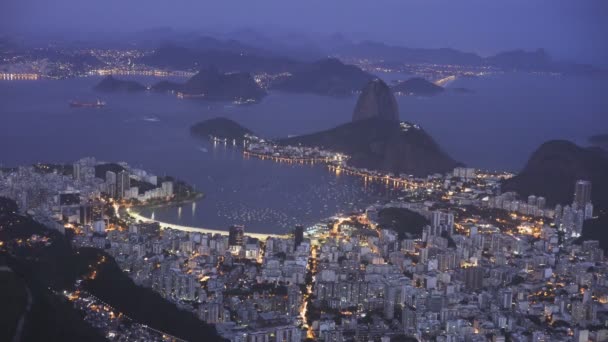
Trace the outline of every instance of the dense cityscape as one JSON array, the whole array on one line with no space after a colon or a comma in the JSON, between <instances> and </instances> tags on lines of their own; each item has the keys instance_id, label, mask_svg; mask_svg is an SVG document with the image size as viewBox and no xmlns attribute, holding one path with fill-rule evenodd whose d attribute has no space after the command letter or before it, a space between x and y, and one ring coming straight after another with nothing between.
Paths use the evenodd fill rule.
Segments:
<instances>
[{"instance_id":1,"label":"dense cityscape","mask_svg":"<svg viewBox=\"0 0 608 342\"><path fill-rule=\"evenodd\" d=\"M419 178L383 174L346 166L349 157L321 150L290 147L278 148L252 136L244 153L280 161L324 160L330 172L351 174L401 190L399 200L370 206L366 211L328 218L310 227L296 226L290 234L263 239L251 237L244 226L234 225L226 232L179 231L150 220L138 221L129 215L132 206L163 202L167 205L179 200L172 181L159 181L157 176L124 164L101 163L89 157L68 165L38 165L2 171L0 194L19 203L19 210L63 234L72 230L72 244L78 248L91 247L105 250L137 285L148 287L205 322L215 325L220 335L231 341L253 341L264 340L299 341L305 338L327 341L389 339L399 336L446 341L468 340L527 341L605 340L608 330L600 328L606 320L608 298L604 254L596 240L575 244L584 220L593 217L590 181L578 180L573 202L549 208L545 198L532 195L521 202L515 193L500 193L500 181L513 175L485 173L471 168L456 168L450 173ZM154 331L129 319L79 287L64 294L93 326L103 330L108 339L127 340L135 331L150 340L172 340L169 334ZM87 277L96 277L95 264ZM117 167L122 171L116 172L102 170ZM10 242L1 247L10 253Z\"/></svg>"},{"instance_id":2,"label":"dense cityscape","mask_svg":"<svg viewBox=\"0 0 608 342\"><path fill-rule=\"evenodd\" d=\"M0 341L25 342L199 342L608 342L608 99L608 47L604 36L608 6L598 1L563 3L512 1L502 4L482 1L390 2L244 2L181 1L177 6L156 1L98 2L55 0L51 6L28 0L0 6L0 133Z\"/></svg>"}]
</instances>

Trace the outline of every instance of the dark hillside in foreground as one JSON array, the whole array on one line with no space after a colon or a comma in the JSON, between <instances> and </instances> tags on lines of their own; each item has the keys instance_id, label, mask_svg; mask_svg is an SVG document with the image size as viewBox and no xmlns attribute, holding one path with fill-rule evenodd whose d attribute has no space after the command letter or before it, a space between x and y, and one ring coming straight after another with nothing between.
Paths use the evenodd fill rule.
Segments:
<instances>
[{"instance_id":1,"label":"dark hillside in foreground","mask_svg":"<svg viewBox=\"0 0 608 342\"><path fill-rule=\"evenodd\" d=\"M0 226L9 228L0 229L0 239L3 243L3 249L11 253L3 252L6 262L24 281L38 299L36 303L41 303L40 309L33 310L32 324L41 325L39 330L32 328L27 331L35 335L30 341L50 340L57 341L96 341L97 332L81 319L81 314L61 297L52 294L49 288L59 291L73 288L75 281L90 272L89 265L95 264L104 255L107 261L101 265L95 280L86 280L84 288L119 311L129 316L138 322L187 340L221 341L214 327L199 320L192 314L181 310L149 289L137 286L126 274L122 272L112 257L100 250L89 248L73 250L67 237L48 229L29 218L15 213L16 206L13 201L0 197ZM34 234L43 237L48 237L52 242L48 244L17 244L18 240L26 240ZM43 338L39 336L50 336L55 338ZM41 321L36 321L34 317L40 317ZM19 295L18 288L14 294Z\"/></svg>"},{"instance_id":2,"label":"dark hillside in foreground","mask_svg":"<svg viewBox=\"0 0 608 342\"><path fill-rule=\"evenodd\" d=\"M605 213L597 218L585 221L584 224L582 234L580 240L598 240L601 248L608 252L608 213Z\"/></svg>"},{"instance_id":3,"label":"dark hillside in foreground","mask_svg":"<svg viewBox=\"0 0 608 342\"><path fill-rule=\"evenodd\" d=\"M608 209L608 158L606 152L598 148L585 148L568 141L560 140L552 140L544 143L533 153L522 171L516 176L504 182L502 191L515 191L521 196L526 197L531 194L539 196L544 196L551 205L559 204L567 204L572 202L575 182L582 179L592 181L592 201L596 209Z\"/></svg>"},{"instance_id":4,"label":"dark hillside in foreground","mask_svg":"<svg viewBox=\"0 0 608 342\"><path fill-rule=\"evenodd\" d=\"M94 295L116 308L136 321L147 325L156 329L190 341L223 341L216 332L214 327L205 323L197 318L194 314L178 309L175 305L167 301L151 289L136 285L120 268L110 256L96 249L90 248L78 249L79 255L84 260L97 260L103 255L111 261L102 264L98 270L97 277L93 280L84 280L84 287Z\"/></svg>"},{"instance_id":5,"label":"dark hillside in foreground","mask_svg":"<svg viewBox=\"0 0 608 342\"><path fill-rule=\"evenodd\" d=\"M504 182L502 187L503 191L515 191L523 198L533 194L546 197L550 205L572 203L576 180L588 180L592 182L592 202L594 206L594 215L599 218L585 221L582 234L582 240L599 240L601 248L608 249L608 159L607 152L597 147L585 148L568 141L554 140L542 144L532 155L523 170L516 176Z\"/></svg>"},{"instance_id":6,"label":"dark hillside in foreground","mask_svg":"<svg viewBox=\"0 0 608 342\"><path fill-rule=\"evenodd\" d=\"M50 293L48 289L40 283L33 282L24 280L19 273L21 272L20 265L11 262L11 266L16 272L0 272L0 299L2 303L0 318L7 329L0 330L0 341L11 341L15 333L17 322L23 313L25 318L21 336L21 342L56 341L78 342L83 341L106 341L102 333L84 321L82 313L72 307L71 303L64 299ZM31 294L31 309L27 312L27 288Z\"/></svg>"}]
</instances>

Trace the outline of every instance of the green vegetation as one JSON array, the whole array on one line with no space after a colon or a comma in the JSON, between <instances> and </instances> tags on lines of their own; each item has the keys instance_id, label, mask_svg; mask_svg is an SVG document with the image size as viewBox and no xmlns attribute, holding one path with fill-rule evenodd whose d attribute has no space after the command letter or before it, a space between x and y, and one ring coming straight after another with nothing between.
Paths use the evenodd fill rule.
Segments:
<instances>
[{"instance_id":1,"label":"green vegetation","mask_svg":"<svg viewBox=\"0 0 608 342\"><path fill-rule=\"evenodd\" d=\"M43 163L38 163L33 165L34 170L41 173L51 173L55 172L62 175L69 176L73 176L73 166L70 164L63 164Z\"/></svg>"},{"instance_id":2,"label":"green vegetation","mask_svg":"<svg viewBox=\"0 0 608 342\"><path fill-rule=\"evenodd\" d=\"M608 209L608 196L604 196L608 191L608 158L603 150L595 148L586 148L578 146L570 141L558 140L552 140L544 143L533 153L523 170L516 176L503 182L502 191L514 191L524 198L532 194L546 197L548 205L572 203L573 198L575 182L581 179L592 181L593 186L592 199L595 209Z\"/></svg>"},{"instance_id":3,"label":"green vegetation","mask_svg":"<svg viewBox=\"0 0 608 342\"><path fill-rule=\"evenodd\" d=\"M404 239L410 237L418 237L422 235L423 227L429 224L428 220L419 214L404 208L386 208L379 211L378 216L378 224L380 228L393 230L398 233L399 239Z\"/></svg>"},{"instance_id":4,"label":"green vegetation","mask_svg":"<svg viewBox=\"0 0 608 342\"><path fill-rule=\"evenodd\" d=\"M0 240L4 245L0 253L0 264L10 267L15 273L2 272L2 294L13 300L11 301L2 299L3 307L3 322L14 321L14 315L24 310L23 294L27 292L26 288L30 288L32 299L32 308L26 316L22 334L22 341L105 341L102 335L82 319L82 314L63 298L54 294L51 290L61 291L72 287L77 278L87 270L80 268L66 238L58 232L47 229L30 218L16 214L16 205L13 201L0 197ZM14 333L14 325L9 325L9 334ZM39 238L36 243L31 238L34 234ZM48 240L44 243L43 238Z\"/></svg>"},{"instance_id":5,"label":"green vegetation","mask_svg":"<svg viewBox=\"0 0 608 342\"><path fill-rule=\"evenodd\" d=\"M114 163L104 163L106 164L101 164L95 165L95 177L101 179L106 180L106 172L109 171L116 173L118 173L125 170L125 168L118 164Z\"/></svg>"},{"instance_id":6,"label":"green vegetation","mask_svg":"<svg viewBox=\"0 0 608 342\"><path fill-rule=\"evenodd\" d=\"M582 235L576 242L581 242L587 240L598 240L600 244L600 247L607 251L608 251L608 232L606 228L608 225L608 214L603 215L595 219L585 221L583 227Z\"/></svg>"},{"instance_id":7,"label":"green vegetation","mask_svg":"<svg viewBox=\"0 0 608 342\"><path fill-rule=\"evenodd\" d=\"M222 339L217 334L214 327L199 320L194 314L179 309L173 304L167 301L151 289L138 286L125 274L110 256L101 251L91 248L78 249L79 257L84 262L98 259L105 256L109 261L104 263L98 268L97 276L94 280L88 279L83 282L85 289L105 302L111 305L136 321L181 338L192 341L202 340L209 341L218 341Z\"/></svg>"},{"instance_id":8,"label":"green vegetation","mask_svg":"<svg viewBox=\"0 0 608 342\"><path fill-rule=\"evenodd\" d=\"M206 139L212 136L222 139L235 140L239 143L243 141L245 135L253 133L251 131L232 120L224 118L214 118L196 124L191 127L191 133L196 136L201 137Z\"/></svg>"}]
</instances>

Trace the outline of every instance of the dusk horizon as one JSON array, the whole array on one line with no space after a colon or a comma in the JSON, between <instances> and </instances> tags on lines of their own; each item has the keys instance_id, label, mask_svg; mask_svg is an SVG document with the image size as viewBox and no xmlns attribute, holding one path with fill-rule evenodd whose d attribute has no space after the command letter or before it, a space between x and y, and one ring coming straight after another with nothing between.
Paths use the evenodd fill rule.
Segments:
<instances>
[{"instance_id":1,"label":"dusk horizon","mask_svg":"<svg viewBox=\"0 0 608 342\"><path fill-rule=\"evenodd\" d=\"M5 329L0 332L0 341L303 342L608 342L608 39L608 1L362 1L142 1L23 0L0 3L0 313Z\"/></svg>"}]
</instances>

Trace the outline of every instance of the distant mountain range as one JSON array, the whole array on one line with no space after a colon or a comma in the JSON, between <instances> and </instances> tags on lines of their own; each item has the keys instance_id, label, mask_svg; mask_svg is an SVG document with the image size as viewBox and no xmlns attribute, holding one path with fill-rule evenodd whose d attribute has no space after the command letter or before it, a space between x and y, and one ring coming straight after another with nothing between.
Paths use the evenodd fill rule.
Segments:
<instances>
[{"instance_id":1,"label":"distant mountain range","mask_svg":"<svg viewBox=\"0 0 608 342\"><path fill-rule=\"evenodd\" d=\"M243 71L250 72L262 72L275 73L291 71L299 67L302 63L279 55L269 55L265 54L261 55L252 53L248 50L241 50L227 49L215 47L207 48L190 48L171 45L165 45L155 50L152 54L141 57L137 62L156 67L183 70L214 68L218 69L224 72Z\"/></svg>"},{"instance_id":2,"label":"distant mountain range","mask_svg":"<svg viewBox=\"0 0 608 342\"><path fill-rule=\"evenodd\" d=\"M539 71L601 76L608 76L608 71L591 65L554 60L544 49L526 51L521 49L502 52L486 57L449 48L415 48L388 44L370 40L354 42L339 34L326 36L295 33L280 33L269 36L251 29L242 29L223 34L178 31L166 28L159 28L122 35L118 38L107 34L99 34L92 37L82 35L80 40L72 41L57 39L53 41L54 48L29 48L15 44L7 37L0 41L0 53L20 50L17 55L69 63L77 70L103 67L104 63L85 50L96 48L126 48L155 49L154 53L135 59L135 63L158 67L185 70L197 70L214 67L226 72L238 71L275 73L296 71L303 64L333 56L343 59L369 60L387 65L427 64L459 65L498 68L504 70ZM47 41L36 41L37 45L49 46Z\"/></svg>"},{"instance_id":3,"label":"distant mountain range","mask_svg":"<svg viewBox=\"0 0 608 342\"><path fill-rule=\"evenodd\" d=\"M377 60L387 63L412 64L433 64L479 66L489 66L508 71L533 71L560 72L573 74L608 76L608 71L590 65L556 61L543 49L528 51L520 49L502 52L492 56L484 57L475 54L447 48L431 49L394 46L377 42L366 41L361 43L347 44L335 48L333 54L344 57Z\"/></svg>"},{"instance_id":4,"label":"distant mountain range","mask_svg":"<svg viewBox=\"0 0 608 342\"><path fill-rule=\"evenodd\" d=\"M374 77L356 66L343 64L339 59L329 58L308 64L304 64L292 72L291 76L272 85L270 88L285 91L303 93L311 93L320 95L337 96L351 95L359 90Z\"/></svg>"},{"instance_id":5,"label":"distant mountain range","mask_svg":"<svg viewBox=\"0 0 608 342\"><path fill-rule=\"evenodd\" d=\"M204 37L176 40L186 46L166 44L157 49L154 53L141 57L137 62L157 67L184 70L216 68L222 72L279 73L289 73L288 77L280 78L269 84L269 88L285 91L335 96L344 96L357 91L373 77L356 66L347 65L334 58L325 58L312 62L292 56L287 57L279 51L271 39L251 38L260 46L252 46L234 39L224 40L202 36ZM323 49L325 56L330 55L348 59L367 59L389 65L394 64L430 64L459 65L481 67L492 67L508 71L532 71L555 72L589 75L608 75L606 71L586 65L554 61L545 50L540 49L533 51L513 50L486 57L453 49L428 49L393 46L382 43L367 41L356 43L336 37L333 47L330 43ZM404 94L429 96L441 93L443 88L419 78L415 78L394 86L395 91ZM251 31L246 36L255 36Z\"/></svg>"},{"instance_id":6,"label":"distant mountain range","mask_svg":"<svg viewBox=\"0 0 608 342\"><path fill-rule=\"evenodd\" d=\"M337 96L349 95L358 90L373 77L355 66L345 64L336 59L323 59L312 63L297 61L285 57L275 56L261 56L229 50L216 49L212 50L198 50L173 46L166 46L156 50L153 54L141 58L139 62L159 67L180 69L207 68L217 69L223 72L241 71L255 73L288 73L292 75L269 85L273 89L291 92L310 93L322 95Z\"/></svg>"},{"instance_id":7,"label":"distant mountain range","mask_svg":"<svg viewBox=\"0 0 608 342\"><path fill-rule=\"evenodd\" d=\"M287 73L291 75L270 84L269 88L289 92L308 93L331 96L340 96L349 95L357 91L370 80L373 76L352 65L347 65L336 59L322 59L312 63L297 61L285 57L275 56L262 56L222 49L202 50L172 46L164 46L152 54L141 58L140 62L146 64L164 68L187 69L199 68L206 69L216 69L222 72L231 72L238 71L254 73Z\"/></svg>"},{"instance_id":8,"label":"distant mountain range","mask_svg":"<svg viewBox=\"0 0 608 342\"><path fill-rule=\"evenodd\" d=\"M427 63L442 64L475 65L479 65L483 63L483 58L473 53L462 52L454 49L444 48L439 49L413 48L398 46L394 46L378 42L368 41L364 41L359 43L349 43L336 47L333 52L337 55L354 58L389 61L398 61L402 63L415 64Z\"/></svg>"}]
</instances>

